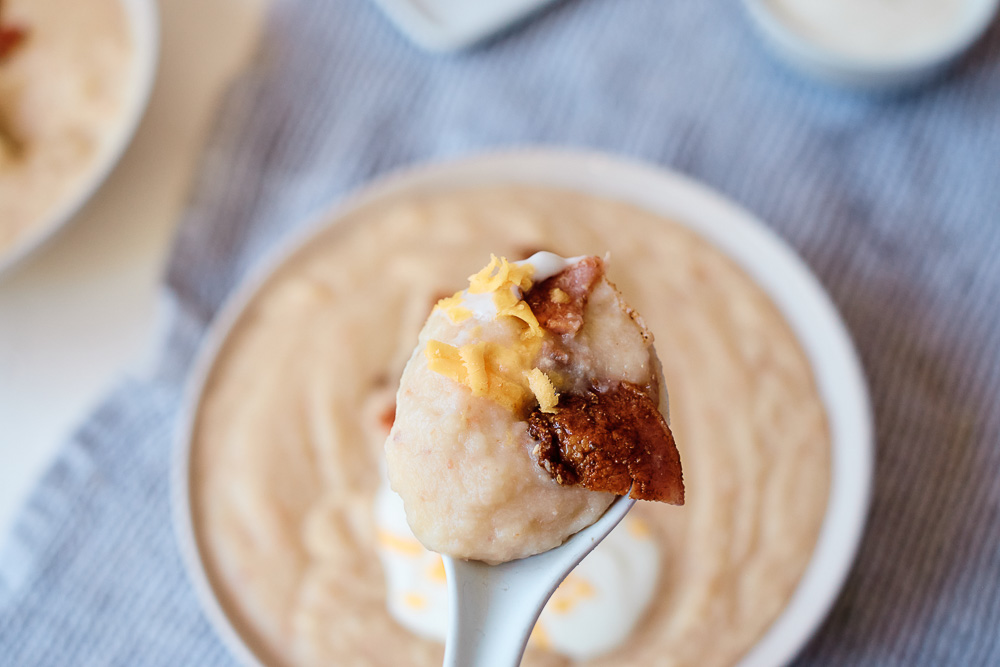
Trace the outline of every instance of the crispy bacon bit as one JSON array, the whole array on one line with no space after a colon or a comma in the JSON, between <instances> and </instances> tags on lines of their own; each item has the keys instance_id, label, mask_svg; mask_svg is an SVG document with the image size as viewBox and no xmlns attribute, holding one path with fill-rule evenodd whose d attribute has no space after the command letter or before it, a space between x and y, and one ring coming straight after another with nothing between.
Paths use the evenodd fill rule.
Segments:
<instances>
[{"instance_id":1,"label":"crispy bacon bit","mask_svg":"<svg viewBox=\"0 0 1000 667\"><path fill-rule=\"evenodd\" d=\"M23 42L27 35L27 31L23 28L19 26L5 24L3 19L4 9L4 2L0 0L0 63L8 56Z\"/></svg>"},{"instance_id":2,"label":"crispy bacon bit","mask_svg":"<svg viewBox=\"0 0 1000 667\"><path fill-rule=\"evenodd\" d=\"M27 35L26 31L18 27L0 26L0 62L7 57L23 42Z\"/></svg>"},{"instance_id":3,"label":"crispy bacon bit","mask_svg":"<svg viewBox=\"0 0 1000 667\"><path fill-rule=\"evenodd\" d=\"M590 294L604 273L603 261L596 257L587 257L576 264L533 286L524 297L539 323L543 328L557 335L574 334L583 326L583 312Z\"/></svg>"},{"instance_id":4,"label":"crispy bacon bit","mask_svg":"<svg viewBox=\"0 0 1000 667\"><path fill-rule=\"evenodd\" d=\"M670 429L653 400L636 385L622 383L604 391L592 390L585 395L563 395L553 415L536 410L528 418L528 432L538 443L533 451L536 460L558 483L565 485L579 485L591 490L626 495L642 500L654 500L676 505L684 505L684 488L680 457Z\"/></svg>"},{"instance_id":5,"label":"crispy bacon bit","mask_svg":"<svg viewBox=\"0 0 1000 667\"><path fill-rule=\"evenodd\" d=\"M390 431L395 421L396 409L395 401L391 406L387 407L379 416L379 423L384 429L387 434Z\"/></svg>"}]
</instances>

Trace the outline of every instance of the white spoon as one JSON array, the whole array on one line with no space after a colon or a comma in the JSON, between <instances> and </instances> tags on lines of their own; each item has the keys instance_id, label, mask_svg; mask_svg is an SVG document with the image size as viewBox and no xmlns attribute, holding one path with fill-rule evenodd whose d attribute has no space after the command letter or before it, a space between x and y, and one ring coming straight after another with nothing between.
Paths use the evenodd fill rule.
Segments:
<instances>
[{"instance_id":1,"label":"white spoon","mask_svg":"<svg viewBox=\"0 0 1000 667\"><path fill-rule=\"evenodd\" d=\"M637 501L627 497L618 497L595 523L575 534L559 547L530 557L493 566L477 561L467 561L443 556L448 585L450 616L443 667L515 667L519 665L531 631L545 604L562 581L624 517Z\"/></svg>"}]
</instances>

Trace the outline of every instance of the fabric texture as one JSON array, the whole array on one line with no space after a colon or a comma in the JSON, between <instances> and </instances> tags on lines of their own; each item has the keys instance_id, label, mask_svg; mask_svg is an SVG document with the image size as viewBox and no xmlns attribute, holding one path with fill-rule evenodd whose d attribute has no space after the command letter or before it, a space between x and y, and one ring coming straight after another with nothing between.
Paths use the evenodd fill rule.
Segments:
<instances>
[{"instance_id":1,"label":"fabric texture","mask_svg":"<svg viewBox=\"0 0 1000 667\"><path fill-rule=\"evenodd\" d=\"M949 77L917 92L895 97L873 97L832 90L793 76L767 56L735 3L644 0L573 0L560 3L515 30L463 55L428 56L406 43L367 0L277 2L255 60L230 92L219 116L164 282L170 315L157 368L126 379L74 436L38 487L0 555L0 663L16 665L200 665L232 662L200 612L181 565L171 525L168 470L181 386L200 337L220 304L256 260L320 208L389 168L498 147L542 144L586 147L649 160L698 178L755 212L800 251L833 296L857 341L871 385L877 421L877 476L871 518L856 566L831 616L798 660L801 665L1000 665L1000 199L1000 30L996 26Z\"/></svg>"}]
</instances>

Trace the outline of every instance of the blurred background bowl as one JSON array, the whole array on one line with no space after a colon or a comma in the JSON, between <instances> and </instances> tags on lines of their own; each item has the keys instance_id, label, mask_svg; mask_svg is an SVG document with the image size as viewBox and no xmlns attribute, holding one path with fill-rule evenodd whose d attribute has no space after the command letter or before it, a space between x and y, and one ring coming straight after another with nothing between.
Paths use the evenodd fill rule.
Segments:
<instances>
[{"instance_id":1,"label":"blurred background bowl","mask_svg":"<svg viewBox=\"0 0 1000 667\"><path fill-rule=\"evenodd\" d=\"M125 110L101 157L90 169L80 185L51 213L38 221L7 250L0 254L0 276L40 248L70 222L75 215L98 190L125 152L144 114L155 78L159 51L159 17L155 0L118 0L126 13L134 48L134 64L129 85L131 93Z\"/></svg>"},{"instance_id":2,"label":"blurred background bowl","mask_svg":"<svg viewBox=\"0 0 1000 667\"><path fill-rule=\"evenodd\" d=\"M794 69L812 78L839 86L873 92L904 90L928 81L943 73L982 37L994 19L1000 6L1000 0L969 0L976 3L971 9L970 18L959 29L935 45L906 57L866 58L840 54L811 40L784 21L766 0L742 0L742 5L758 33L772 52Z\"/></svg>"}]
</instances>

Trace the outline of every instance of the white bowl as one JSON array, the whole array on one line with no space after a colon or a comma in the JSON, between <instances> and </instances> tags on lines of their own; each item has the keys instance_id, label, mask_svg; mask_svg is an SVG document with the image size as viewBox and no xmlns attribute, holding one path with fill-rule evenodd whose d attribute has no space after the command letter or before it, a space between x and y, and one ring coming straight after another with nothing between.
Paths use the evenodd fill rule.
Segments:
<instances>
[{"instance_id":1,"label":"white bowl","mask_svg":"<svg viewBox=\"0 0 1000 667\"><path fill-rule=\"evenodd\" d=\"M331 214L322 216L260 266L229 300L206 335L190 376L177 432L172 485L175 524L182 555L205 613L230 650L245 664L261 664L217 600L203 562L192 516L190 452L194 423L207 378L235 322L271 275L338 220L356 211L394 199L466 186L522 183L570 189L608 198L626 201L690 227L730 256L754 278L783 312L809 358L828 415L832 439L832 475L829 502L815 552L797 588L782 614L740 663L742 667L775 667L791 660L818 627L835 600L852 563L861 538L869 504L873 464L872 418L868 394L860 362L844 325L825 291L794 251L752 215L706 187L673 172L596 153L548 150L521 150L417 167L387 176L347 200Z\"/></svg>"},{"instance_id":2,"label":"white bowl","mask_svg":"<svg viewBox=\"0 0 1000 667\"><path fill-rule=\"evenodd\" d=\"M531 14L538 11L556 0L476 0L472 2L457 2L453 0L373 0L400 31L416 44L425 50L442 53L460 50L483 40L524 19Z\"/></svg>"},{"instance_id":3,"label":"white bowl","mask_svg":"<svg viewBox=\"0 0 1000 667\"><path fill-rule=\"evenodd\" d=\"M769 8L766 0L742 0L742 5L760 35L774 53L799 72L823 81L844 87L872 91L908 89L940 75L980 39L995 17L1000 6L1000 0L979 0L972 18L959 30L938 46L906 58L858 58L840 54L813 42L792 28Z\"/></svg>"},{"instance_id":4,"label":"white bowl","mask_svg":"<svg viewBox=\"0 0 1000 667\"><path fill-rule=\"evenodd\" d=\"M0 275L41 247L61 230L93 195L106 179L121 157L132 138L146 108L155 77L159 50L159 21L155 0L119 0L126 13L134 46L134 63L131 80L128 85L131 93L127 108L120 122L98 162L92 166L86 177L64 201L44 219L38 221L7 250L0 253Z\"/></svg>"}]
</instances>

